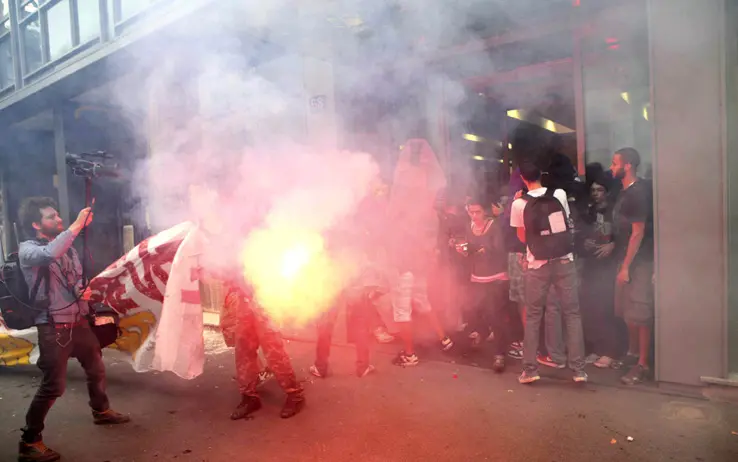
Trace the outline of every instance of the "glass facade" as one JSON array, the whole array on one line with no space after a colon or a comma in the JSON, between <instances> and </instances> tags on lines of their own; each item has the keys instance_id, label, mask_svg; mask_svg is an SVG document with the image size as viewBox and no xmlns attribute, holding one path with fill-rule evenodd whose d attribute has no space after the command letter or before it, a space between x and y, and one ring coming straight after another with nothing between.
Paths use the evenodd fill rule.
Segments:
<instances>
[{"instance_id":1,"label":"glass facade","mask_svg":"<svg viewBox=\"0 0 738 462\"><path fill-rule=\"evenodd\" d=\"M123 32L123 23L144 13L155 3L163 3L167 0L68 0L0 0L0 92L6 97L15 85L16 91L42 74L53 71L55 64L70 60L81 51L97 44L102 45ZM20 75L20 80L16 83L16 75ZM14 23L18 30L12 30ZM112 22L112 27L107 26Z\"/></svg>"},{"instance_id":2,"label":"glass facade","mask_svg":"<svg viewBox=\"0 0 738 462\"><path fill-rule=\"evenodd\" d=\"M155 3L156 0L116 0L117 7L116 10L116 22L121 22L129 19L146 10L151 4Z\"/></svg>"},{"instance_id":3,"label":"glass facade","mask_svg":"<svg viewBox=\"0 0 738 462\"><path fill-rule=\"evenodd\" d=\"M77 9L79 33L79 41L83 44L100 36L100 15L99 0L77 0Z\"/></svg>"},{"instance_id":4,"label":"glass facade","mask_svg":"<svg viewBox=\"0 0 738 462\"><path fill-rule=\"evenodd\" d=\"M500 43L483 50L474 49L475 39L470 39L470 51L464 51L465 45L456 45L457 52L444 58L444 70L465 89L466 95L459 112L463 119L449 126L449 161L463 169L471 162L472 176L504 180L505 174L494 173L514 158L529 158L539 143L547 144L556 138L560 153L565 154L583 175L587 163L599 163L608 168L613 151L623 147L635 147L643 158L642 176L650 176L652 151L648 25L647 21L646 0L624 0L620 2L595 1L552 5L546 14L519 21L515 27L490 27L483 39L488 43ZM532 147L523 144L532 137L537 139Z\"/></svg>"},{"instance_id":5,"label":"glass facade","mask_svg":"<svg viewBox=\"0 0 738 462\"><path fill-rule=\"evenodd\" d=\"M10 29L11 29L10 13L9 9L8 0L1 0L0 3L0 91L14 84L13 54L12 53Z\"/></svg>"},{"instance_id":6,"label":"glass facade","mask_svg":"<svg viewBox=\"0 0 738 462\"><path fill-rule=\"evenodd\" d=\"M637 148L642 157L641 175L645 175L650 168L652 156L651 129L649 121L651 111L646 0L619 2L606 10L596 13L592 27L582 30L581 49L581 68L583 87L583 112L585 123L586 162L599 162L608 167L613 151L626 146Z\"/></svg>"},{"instance_id":7,"label":"glass facade","mask_svg":"<svg viewBox=\"0 0 738 462\"><path fill-rule=\"evenodd\" d=\"M23 70L24 74L29 74L39 69L44 62L44 56L39 13L34 13L24 19L21 25L21 41L25 66Z\"/></svg>"},{"instance_id":8,"label":"glass facade","mask_svg":"<svg viewBox=\"0 0 738 462\"><path fill-rule=\"evenodd\" d=\"M47 11L47 21L49 49L49 54L50 60L55 60L61 57L73 48L72 26L70 10L70 0L62 0L51 6Z\"/></svg>"}]
</instances>

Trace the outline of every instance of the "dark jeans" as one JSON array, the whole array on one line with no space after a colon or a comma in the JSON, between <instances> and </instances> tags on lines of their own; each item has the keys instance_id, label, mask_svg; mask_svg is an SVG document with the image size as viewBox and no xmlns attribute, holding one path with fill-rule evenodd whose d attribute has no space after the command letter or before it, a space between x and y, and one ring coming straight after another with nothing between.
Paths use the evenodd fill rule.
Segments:
<instances>
[{"instance_id":1,"label":"dark jeans","mask_svg":"<svg viewBox=\"0 0 738 462\"><path fill-rule=\"evenodd\" d=\"M615 283L618 263L614 258L604 259L588 258L584 260L580 293L580 298L585 340L592 352L599 356L606 356L616 359L624 355L627 349L627 328L624 321L614 315Z\"/></svg>"},{"instance_id":2,"label":"dark jeans","mask_svg":"<svg viewBox=\"0 0 738 462\"><path fill-rule=\"evenodd\" d=\"M88 323L84 323L70 328L45 324L37 326L40 355L37 365L43 373L42 382L33 399L26 415L26 426L23 430L23 440L29 444L41 440L45 418L57 398L61 397L65 390L68 359L75 356L87 375L87 386L90 399L89 404L94 411L102 412L108 410L109 404L106 392L105 366L102 360L102 352L97 338Z\"/></svg>"},{"instance_id":3,"label":"dark jeans","mask_svg":"<svg viewBox=\"0 0 738 462\"><path fill-rule=\"evenodd\" d=\"M485 339L491 331L494 332L493 346L494 354L504 356L507 352L507 348L509 344L510 324L508 320L509 296L509 286L506 281L496 281L487 283L472 283L470 289L472 293L473 303L469 321L469 332L477 332Z\"/></svg>"},{"instance_id":4,"label":"dark jeans","mask_svg":"<svg viewBox=\"0 0 738 462\"><path fill-rule=\"evenodd\" d=\"M369 339L376 309L366 293L362 293L360 297L348 300L346 304L347 336L355 342L357 358L356 362L357 372L361 374L369 365ZM318 323L318 334L315 365L321 373L328 374L328 363L335 323L339 312L338 307L334 308L325 314Z\"/></svg>"},{"instance_id":5,"label":"dark jeans","mask_svg":"<svg viewBox=\"0 0 738 462\"><path fill-rule=\"evenodd\" d=\"M541 268L525 270L525 288L527 309L524 342L524 351L523 366L526 371L534 372L538 369L536 357L539 345L541 323L546 307L549 291L555 290L564 321L569 367L576 371L582 370L585 365L582 323L579 305L576 263L566 260L555 260L544 264Z\"/></svg>"}]
</instances>

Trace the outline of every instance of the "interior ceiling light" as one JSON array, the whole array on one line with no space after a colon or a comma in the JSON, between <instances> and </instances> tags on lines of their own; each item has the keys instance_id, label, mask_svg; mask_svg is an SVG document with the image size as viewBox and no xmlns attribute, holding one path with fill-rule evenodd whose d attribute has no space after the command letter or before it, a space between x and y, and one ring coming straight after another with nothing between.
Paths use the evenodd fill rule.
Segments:
<instances>
[{"instance_id":1,"label":"interior ceiling light","mask_svg":"<svg viewBox=\"0 0 738 462\"><path fill-rule=\"evenodd\" d=\"M529 123L538 126L554 133L565 134L574 133L574 130L561 124L559 124L549 119L536 115L531 112L521 109L516 109L512 110L508 110L507 113L508 117Z\"/></svg>"},{"instance_id":2,"label":"interior ceiling light","mask_svg":"<svg viewBox=\"0 0 738 462\"><path fill-rule=\"evenodd\" d=\"M331 16L326 19L333 25L340 28L357 29L363 29L366 25L362 18L358 16Z\"/></svg>"},{"instance_id":3,"label":"interior ceiling light","mask_svg":"<svg viewBox=\"0 0 738 462\"><path fill-rule=\"evenodd\" d=\"M355 17L349 17L344 19L345 24L349 27L353 28L360 27L364 25L364 21L359 17L357 16L353 16Z\"/></svg>"},{"instance_id":4,"label":"interior ceiling light","mask_svg":"<svg viewBox=\"0 0 738 462\"><path fill-rule=\"evenodd\" d=\"M463 138L466 140L474 142L484 142L485 140L484 138L473 134L465 133L467 134L463 134Z\"/></svg>"},{"instance_id":5,"label":"interior ceiling light","mask_svg":"<svg viewBox=\"0 0 738 462\"><path fill-rule=\"evenodd\" d=\"M649 121L649 111L648 104L645 104L643 108L643 118L647 121Z\"/></svg>"},{"instance_id":6,"label":"interior ceiling light","mask_svg":"<svg viewBox=\"0 0 738 462\"><path fill-rule=\"evenodd\" d=\"M629 92L623 92L621 93L621 97L626 103L630 104Z\"/></svg>"},{"instance_id":7,"label":"interior ceiling light","mask_svg":"<svg viewBox=\"0 0 738 462\"><path fill-rule=\"evenodd\" d=\"M475 155L474 157L473 155L473 158L474 160L483 161L486 159L482 156Z\"/></svg>"}]
</instances>

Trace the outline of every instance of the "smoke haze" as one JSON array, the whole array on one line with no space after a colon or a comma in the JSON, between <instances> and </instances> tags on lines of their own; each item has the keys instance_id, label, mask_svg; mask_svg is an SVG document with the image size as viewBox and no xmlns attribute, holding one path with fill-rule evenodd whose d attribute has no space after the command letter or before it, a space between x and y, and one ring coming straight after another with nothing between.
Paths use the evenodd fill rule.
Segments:
<instances>
[{"instance_id":1,"label":"smoke haze","mask_svg":"<svg viewBox=\"0 0 738 462\"><path fill-rule=\"evenodd\" d=\"M451 129L461 130L469 117L468 92L458 77L492 71L497 64L484 52L458 62L461 67L443 69L429 57L444 44L479 40L474 24L497 21L494 12L504 12L506 21L516 22L516 11L528 11L533 3L517 1L476 2L463 0L437 3L433 8L419 0L401 2L344 0L333 2L297 2L284 0L267 2L234 2L180 24L144 61L149 64L131 72L143 78L132 88L120 88L118 105L129 106L131 92L143 92L153 109L148 134L152 141L148 158L135 165L135 192L146 206L149 222L155 232L187 219L198 223L214 236L203 260L212 268L241 267L251 279L272 260L280 261L300 241L321 260L311 270L326 273L315 291L323 293L317 300L300 293L317 304L327 304L363 263L359 261L331 260L321 239L354 212L380 178L390 179L401 143L410 138L426 138L438 152L437 126L427 115L443 112ZM447 175L454 169L464 183L467 165L443 165ZM279 291L272 283L260 282L267 292ZM310 105L318 95L325 106L317 109ZM357 142L357 134L369 134L367 143Z\"/></svg>"}]
</instances>

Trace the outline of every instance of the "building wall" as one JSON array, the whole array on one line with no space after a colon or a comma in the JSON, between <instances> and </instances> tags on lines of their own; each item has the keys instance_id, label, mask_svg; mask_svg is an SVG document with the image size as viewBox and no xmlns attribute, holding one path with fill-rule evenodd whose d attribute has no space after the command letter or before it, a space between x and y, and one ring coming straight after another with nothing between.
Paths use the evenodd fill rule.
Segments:
<instances>
[{"instance_id":1,"label":"building wall","mask_svg":"<svg viewBox=\"0 0 738 462\"><path fill-rule=\"evenodd\" d=\"M701 376L724 377L727 365L726 320L727 305L726 264L725 151L723 41L724 2L720 0L703 1L683 0L649 0L649 27L650 31L654 143L654 170L656 269L656 364L657 380L698 385Z\"/></svg>"},{"instance_id":2,"label":"building wall","mask_svg":"<svg viewBox=\"0 0 738 462\"><path fill-rule=\"evenodd\" d=\"M729 363L728 372L733 374L731 378L738 379L738 151L738 130L727 130L727 184L728 192L727 205L729 250L728 281L728 329ZM726 71L726 96L725 100L726 116L726 127L738 127L738 25L734 20L738 12L738 0L727 0L726 5L726 13L724 21L726 28L726 59L725 63Z\"/></svg>"},{"instance_id":3,"label":"building wall","mask_svg":"<svg viewBox=\"0 0 738 462\"><path fill-rule=\"evenodd\" d=\"M18 221L18 208L23 198L31 196L49 196L59 200L55 183L56 166L54 158L54 142L53 133L47 131L25 130L17 129L3 134L0 146L0 162L3 168L8 224L12 229L13 223Z\"/></svg>"}]
</instances>

